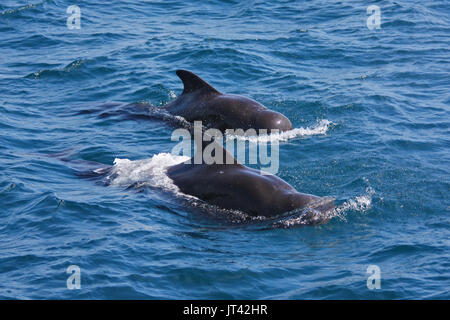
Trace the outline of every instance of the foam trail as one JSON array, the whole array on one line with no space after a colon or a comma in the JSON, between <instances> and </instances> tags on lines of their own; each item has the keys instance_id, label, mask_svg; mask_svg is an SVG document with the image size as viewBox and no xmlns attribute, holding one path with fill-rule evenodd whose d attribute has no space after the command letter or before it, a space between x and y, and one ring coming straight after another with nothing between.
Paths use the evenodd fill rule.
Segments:
<instances>
[{"instance_id":1,"label":"foam trail","mask_svg":"<svg viewBox=\"0 0 450 320\"><path fill-rule=\"evenodd\" d=\"M228 135L227 134L227 139L234 140L232 139L242 140L246 140L253 143L264 142L262 143L280 141L285 141L299 137L317 135L325 135L333 123L326 119L321 119L315 126L303 128L303 127L293 129L288 131L257 136Z\"/></svg>"}]
</instances>

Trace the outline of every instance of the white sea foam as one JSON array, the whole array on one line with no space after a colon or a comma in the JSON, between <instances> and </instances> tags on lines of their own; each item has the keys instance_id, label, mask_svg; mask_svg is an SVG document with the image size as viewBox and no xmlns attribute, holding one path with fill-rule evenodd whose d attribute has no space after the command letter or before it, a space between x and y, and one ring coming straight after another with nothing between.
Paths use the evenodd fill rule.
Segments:
<instances>
[{"instance_id":1,"label":"white sea foam","mask_svg":"<svg viewBox=\"0 0 450 320\"><path fill-rule=\"evenodd\" d=\"M375 193L374 189L370 187L366 187L366 193L362 195L353 198L346 201L339 206L334 209L334 215L344 220L345 220L345 213L351 210L356 211L363 213L369 210L372 206L372 198Z\"/></svg>"},{"instance_id":2,"label":"white sea foam","mask_svg":"<svg viewBox=\"0 0 450 320\"><path fill-rule=\"evenodd\" d=\"M333 123L326 119L321 119L315 126L303 128L303 127L293 129L288 131L263 135L253 136L231 135L227 135L227 139L247 140L248 141L254 143L262 142L263 143L279 141L285 141L296 138L300 137L316 135L325 135Z\"/></svg>"},{"instance_id":3,"label":"white sea foam","mask_svg":"<svg viewBox=\"0 0 450 320\"><path fill-rule=\"evenodd\" d=\"M176 93L172 90L170 90L169 93L169 95L168 95L170 99L174 99L178 97L177 96Z\"/></svg>"},{"instance_id":4,"label":"white sea foam","mask_svg":"<svg viewBox=\"0 0 450 320\"><path fill-rule=\"evenodd\" d=\"M186 156L178 156L167 153L159 153L148 159L132 161L128 159L122 159L116 158L114 161L114 165L106 179L109 180L110 185L121 186L145 186L156 187L179 194L182 194L172 180L167 176L166 172L167 168L185 161L190 158Z\"/></svg>"},{"instance_id":5,"label":"white sea foam","mask_svg":"<svg viewBox=\"0 0 450 320\"><path fill-rule=\"evenodd\" d=\"M285 228L295 226L320 224L336 217L346 222L346 216L349 211L355 211L363 213L369 210L372 206L372 198L375 193L374 189L367 186L365 194L351 198L335 208L328 211L320 211L313 208L307 208L298 216L279 221L273 225L276 226ZM329 201L325 196L323 201Z\"/></svg>"},{"instance_id":6,"label":"white sea foam","mask_svg":"<svg viewBox=\"0 0 450 320\"><path fill-rule=\"evenodd\" d=\"M187 128L189 128L191 125L191 123L187 121L184 117L180 116L173 116L174 119L181 125Z\"/></svg>"},{"instance_id":7,"label":"white sea foam","mask_svg":"<svg viewBox=\"0 0 450 320\"><path fill-rule=\"evenodd\" d=\"M327 206L335 200L330 197L322 197L307 207L303 209L299 210L294 210L289 218L278 221L273 224L276 226L285 228L294 226L305 225L315 225L322 224L327 222L334 217L334 209L328 210L318 210L317 208L323 205Z\"/></svg>"}]
</instances>

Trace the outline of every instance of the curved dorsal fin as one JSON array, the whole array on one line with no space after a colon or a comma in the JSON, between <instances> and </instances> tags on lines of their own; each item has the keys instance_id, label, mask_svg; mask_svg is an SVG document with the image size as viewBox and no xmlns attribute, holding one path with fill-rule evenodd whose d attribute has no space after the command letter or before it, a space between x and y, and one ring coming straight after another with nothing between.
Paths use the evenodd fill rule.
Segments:
<instances>
[{"instance_id":1,"label":"curved dorsal fin","mask_svg":"<svg viewBox=\"0 0 450 320\"><path fill-rule=\"evenodd\" d=\"M177 70L176 73L181 80L182 80L184 87L183 93L182 94L193 92L202 89L207 91L217 93L221 93L205 81L193 73L186 70Z\"/></svg>"}]
</instances>

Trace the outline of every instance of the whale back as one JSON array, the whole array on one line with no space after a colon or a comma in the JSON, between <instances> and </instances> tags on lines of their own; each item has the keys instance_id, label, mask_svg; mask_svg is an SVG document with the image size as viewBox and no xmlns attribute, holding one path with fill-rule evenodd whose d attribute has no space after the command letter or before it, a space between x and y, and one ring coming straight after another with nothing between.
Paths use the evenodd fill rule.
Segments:
<instances>
[{"instance_id":1,"label":"whale back","mask_svg":"<svg viewBox=\"0 0 450 320\"><path fill-rule=\"evenodd\" d=\"M203 90L201 91L206 92L220 94L220 92L218 91L213 87L205 81L195 74L189 71L185 70L177 70L176 73L183 83L184 87L182 94L185 94L194 92L198 90Z\"/></svg>"}]
</instances>

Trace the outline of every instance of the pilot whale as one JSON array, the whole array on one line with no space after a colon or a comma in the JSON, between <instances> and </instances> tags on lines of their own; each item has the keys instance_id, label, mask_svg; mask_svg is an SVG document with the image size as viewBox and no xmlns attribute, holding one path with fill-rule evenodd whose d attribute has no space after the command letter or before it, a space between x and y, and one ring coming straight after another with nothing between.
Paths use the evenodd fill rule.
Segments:
<instances>
[{"instance_id":1,"label":"pilot whale","mask_svg":"<svg viewBox=\"0 0 450 320\"><path fill-rule=\"evenodd\" d=\"M311 208L322 213L334 209L334 199L330 197L321 197L299 192L289 184L275 175L265 174L239 163L224 147L222 153L224 158L221 164L207 164L203 162L195 165L191 160L167 168L167 175L183 193L196 197L210 204L226 209L238 210L252 216L275 217L299 209ZM319 219L316 223L322 223L327 222ZM222 147L213 141L217 148ZM327 219L325 214L322 219Z\"/></svg>"},{"instance_id":2,"label":"pilot whale","mask_svg":"<svg viewBox=\"0 0 450 320\"><path fill-rule=\"evenodd\" d=\"M289 119L280 113L271 110L259 103L249 98L238 95L221 93L201 78L193 73L185 70L177 70L176 73L183 83L184 89L180 96L166 105L166 110L173 115L182 117L190 122L197 121L202 121L211 127L224 131L227 129L241 129L246 130L251 128L257 130L263 129L272 130L287 131L292 129L292 125Z\"/></svg>"},{"instance_id":3,"label":"pilot whale","mask_svg":"<svg viewBox=\"0 0 450 320\"><path fill-rule=\"evenodd\" d=\"M227 151L223 148L223 156L231 159L224 159L223 164L207 164L203 162L199 164L190 163L192 160L166 167L165 172L182 193L193 196L209 204L225 209L238 210L250 216L272 218L290 216L291 212L296 218L299 214L307 219L309 225L321 224L327 222L331 217L328 213L335 208L334 199L328 196L323 197L299 192L294 187L275 175L263 174L258 170L253 169L241 164ZM109 184L114 177L113 166L100 163L82 160L72 159L72 149L67 152L47 156L56 158L68 164L75 172L78 177L94 181L100 178L104 178L101 183ZM308 213L321 212L309 219Z\"/></svg>"}]
</instances>

